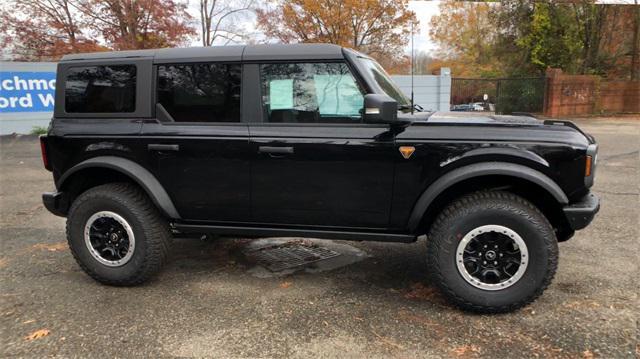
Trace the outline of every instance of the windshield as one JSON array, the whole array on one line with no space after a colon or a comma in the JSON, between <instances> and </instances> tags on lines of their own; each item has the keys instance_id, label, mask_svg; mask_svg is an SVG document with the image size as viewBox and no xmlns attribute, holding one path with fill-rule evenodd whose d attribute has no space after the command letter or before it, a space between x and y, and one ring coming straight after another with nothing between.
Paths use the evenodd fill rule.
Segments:
<instances>
[{"instance_id":1,"label":"windshield","mask_svg":"<svg viewBox=\"0 0 640 359\"><path fill-rule=\"evenodd\" d=\"M375 80L381 89L389 96L396 100L399 106L410 106L410 101L402 92L393 81L382 67L375 61L371 59L367 58L360 58L366 69L372 76Z\"/></svg>"}]
</instances>

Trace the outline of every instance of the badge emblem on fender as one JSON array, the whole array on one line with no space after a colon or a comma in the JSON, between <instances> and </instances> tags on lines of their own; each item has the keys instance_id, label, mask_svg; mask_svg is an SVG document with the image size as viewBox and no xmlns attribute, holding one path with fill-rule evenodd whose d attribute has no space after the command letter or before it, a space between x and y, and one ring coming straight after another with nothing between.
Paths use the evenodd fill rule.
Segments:
<instances>
[{"instance_id":1,"label":"badge emblem on fender","mask_svg":"<svg viewBox=\"0 0 640 359\"><path fill-rule=\"evenodd\" d=\"M415 147L413 146L401 146L400 145L399 150L402 155L404 159L409 159L411 156L415 151Z\"/></svg>"}]
</instances>

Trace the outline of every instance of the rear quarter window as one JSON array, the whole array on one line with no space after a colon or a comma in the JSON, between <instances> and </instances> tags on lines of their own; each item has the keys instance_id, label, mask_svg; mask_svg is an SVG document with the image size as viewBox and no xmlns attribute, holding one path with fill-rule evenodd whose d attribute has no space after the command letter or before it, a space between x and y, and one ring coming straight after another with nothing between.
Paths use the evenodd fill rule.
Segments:
<instances>
[{"instance_id":1,"label":"rear quarter window","mask_svg":"<svg viewBox=\"0 0 640 359\"><path fill-rule=\"evenodd\" d=\"M70 113L129 113L135 111L136 99L136 65L112 65L110 66L98 66L72 67L67 70L65 85L65 112Z\"/></svg>"}]
</instances>

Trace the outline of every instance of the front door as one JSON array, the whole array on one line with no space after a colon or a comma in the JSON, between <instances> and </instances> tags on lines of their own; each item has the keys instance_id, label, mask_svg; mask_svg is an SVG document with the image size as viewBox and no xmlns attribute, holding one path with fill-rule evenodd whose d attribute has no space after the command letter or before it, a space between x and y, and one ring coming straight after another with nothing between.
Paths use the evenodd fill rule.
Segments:
<instances>
[{"instance_id":1,"label":"front door","mask_svg":"<svg viewBox=\"0 0 640 359\"><path fill-rule=\"evenodd\" d=\"M393 182L395 150L393 137L389 135L388 126L362 123L363 92L344 62L330 63L280 63L260 65L260 83L262 106L262 122L250 123L250 150L253 154L251 185L252 221L267 224L283 224L320 227L325 226L341 227L388 228Z\"/></svg>"}]
</instances>

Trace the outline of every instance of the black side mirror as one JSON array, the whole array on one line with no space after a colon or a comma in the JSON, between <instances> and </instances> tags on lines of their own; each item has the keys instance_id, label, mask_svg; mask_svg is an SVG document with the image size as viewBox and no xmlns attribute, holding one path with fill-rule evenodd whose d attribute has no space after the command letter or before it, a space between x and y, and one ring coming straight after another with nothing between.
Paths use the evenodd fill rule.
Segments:
<instances>
[{"instance_id":1,"label":"black side mirror","mask_svg":"<svg viewBox=\"0 0 640 359\"><path fill-rule=\"evenodd\" d=\"M368 94L364 96L364 123L379 123L392 124L397 122L397 117L398 109L397 102L392 98L386 95L378 94Z\"/></svg>"}]
</instances>

